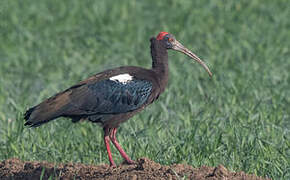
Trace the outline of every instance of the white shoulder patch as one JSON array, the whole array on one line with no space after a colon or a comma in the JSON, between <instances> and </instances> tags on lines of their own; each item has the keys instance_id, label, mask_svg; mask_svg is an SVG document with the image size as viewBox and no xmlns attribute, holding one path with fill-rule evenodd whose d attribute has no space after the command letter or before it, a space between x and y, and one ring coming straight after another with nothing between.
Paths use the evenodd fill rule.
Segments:
<instances>
[{"instance_id":1,"label":"white shoulder patch","mask_svg":"<svg viewBox=\"0 0 290 180\"><path fill-rule=\"evenodd\" d=\"M113 81L117 81L122 83L125 84L132 80L133 78L134 77L128 74L120 74L115 76L114 76L110 78L109 79Z\"/></svg>"}]
</instances>

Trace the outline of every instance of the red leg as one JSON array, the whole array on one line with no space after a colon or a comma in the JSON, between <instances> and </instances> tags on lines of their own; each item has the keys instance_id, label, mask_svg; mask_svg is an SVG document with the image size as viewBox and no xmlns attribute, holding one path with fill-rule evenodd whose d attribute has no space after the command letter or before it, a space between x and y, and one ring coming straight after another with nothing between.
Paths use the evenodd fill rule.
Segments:
<instances>
[{"instance_id":1,"label":"red leg","mask_svg":"<svg viewBox=\"0 0 290 180\"><path fill-rule=\"evenodd\" d=\"M110 138L115 147L117 148L121 155L127 162L129 164L133 164L134 162L134 161L130 159L130 158L125 152L117 141L116 136L117 128L113 128L111 132L110 133Z\"/></svg>"},{"instance_id":2,"label":"red leg","mask_svg":"<svg viewBox=\"0 0 290 180\"><path fill-rule=\"evenodd\" d=\"M111 168L112 167L116 167L116 165L113 160L110 148L110 136L109 138L110 133L110 129L105 127L104 130L104 140L105 144L109 159L110 163Z\"/></svg>"}]
</instances>

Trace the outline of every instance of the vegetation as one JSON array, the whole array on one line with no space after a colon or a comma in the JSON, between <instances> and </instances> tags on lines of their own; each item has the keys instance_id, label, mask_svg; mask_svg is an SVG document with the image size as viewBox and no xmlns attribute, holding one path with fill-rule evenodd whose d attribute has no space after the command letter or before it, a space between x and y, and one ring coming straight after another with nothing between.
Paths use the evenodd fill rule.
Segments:
<instances>
[{"instance_id":1,"label":"vegetation","mask_svg":"<svg viewBox=\"0 0 290 180\"><path fill-rule=\"evenodd\" d=\"M85 1L54 1L19 1L1 0L0 6L0 160L15 157L25 160L44 160L52 162L80 162L90 164L109 163L103 142L103 131L98 125L87 122L74 124L63 118L52 122L35 129L24 127L23 113L29 108L61 90L65 89L97 72L123 65L136 65L150 68L151 62L149 38L157 35L159 31L167 31L175 35L178 40L198 55L208 64L214 75L211 79L203 68L182 54L169 52L170 64L170 81L167 89L158 101L120 127L118 134L119 141L132 158L147 157L162 164L185 163L198 167L202 165L215 166L222 163L231 170L242 171L276 179L290 179L290 60L290 3L286 0L250 0L242 0L232 1L228 0L198 1L175 0L167 1L115 1L111 0ZM114 148L114 159L120 163L122 159Z\"/></svg>"}]
</instances>

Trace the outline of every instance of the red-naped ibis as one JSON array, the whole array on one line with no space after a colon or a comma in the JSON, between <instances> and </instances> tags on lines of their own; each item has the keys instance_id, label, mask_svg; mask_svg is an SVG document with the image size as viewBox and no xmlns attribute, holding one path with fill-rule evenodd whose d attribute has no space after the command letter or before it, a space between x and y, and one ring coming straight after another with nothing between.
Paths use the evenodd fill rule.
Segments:
<instances>
[{"instance_id":1,"label":"red-naped ibis","mask_svg":"<svg viewBox=\"0 0 290 180\"><path fill-rule=\"evenodd\" d=\"M87 120L94 123L98 123L103 127L104 133L104 141L110 162L110 166L116 166L111 155L110 145L110 141L112 142L126 162L130 164L134 163L125 152L117 141L116 136L117 129L121 123L127 120L138 112L142 110L148 105L155 101L164 90L168 80L168 55L167 50L171 49L182 52L202 65L211 77L212 74L204 62L174 38L174 36L166 32L160 32L156 38L151 38L152 69L147 69L139 67L129 66L119 67L114 69L110 69L95 75L51 97L39 104L29 109L25 114L26 125L33 127L39 126L51 120L61 117L71 118L73 123L82 120Z\"/></svg>"}]
</instances>

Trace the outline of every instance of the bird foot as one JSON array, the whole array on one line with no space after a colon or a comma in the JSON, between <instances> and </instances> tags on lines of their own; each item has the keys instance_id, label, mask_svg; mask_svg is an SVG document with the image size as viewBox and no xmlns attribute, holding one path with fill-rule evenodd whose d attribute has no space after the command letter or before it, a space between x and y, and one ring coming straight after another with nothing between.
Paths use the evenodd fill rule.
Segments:
<instances>
[{"instance_id":1,"label":"bird foot","mask_svg":"<svg viewBox=\"0 0 290 180\"><path fill-rule=\"evenodd\" d=\"M125 160L121 163L123 164L132 165L133 164L137 164L137 162L130 159L129 160Z\"/></svg>"},{"instance_id":2,"label":"bird foot","mask_svg":"<svg viewBox=\"0 0 290 180\"><path fill-rule=\"evenodd\" d=\"M113 163L110 163L110 168L116 168L117 167L115 163L111 164Z\"/></svg>"}]
</instances>

